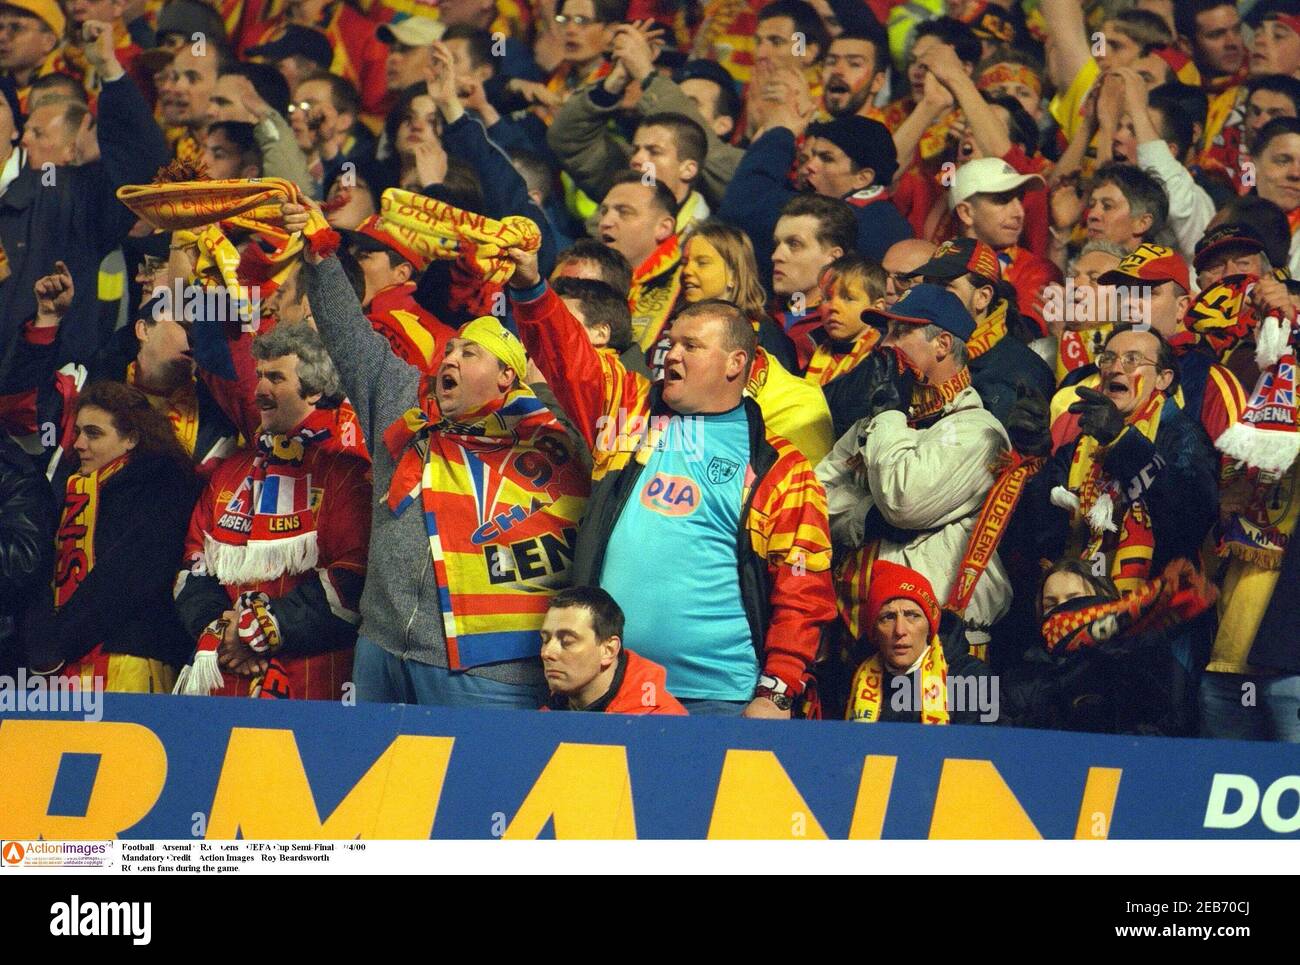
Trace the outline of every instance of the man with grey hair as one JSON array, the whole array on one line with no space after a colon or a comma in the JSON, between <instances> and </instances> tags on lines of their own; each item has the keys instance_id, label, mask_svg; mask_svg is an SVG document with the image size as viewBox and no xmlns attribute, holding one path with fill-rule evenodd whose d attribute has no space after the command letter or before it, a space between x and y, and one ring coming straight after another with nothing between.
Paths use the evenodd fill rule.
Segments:
<instances>
[{"instance_id":1,"label":"man with grey hair","mask_svg":"<svg viewBox=\"0 0 1300 965\"><path fill-rule=\"evenodd\" d=\"M987 629L1009 609L1012 592L1007 573L995 551L985 557L969 553L976 521L996 478L989 469L1010 446L1007 434L971 384L967 343L975 332L975 321L954 292L925 282L907 290L890 311L864 313L864 320L889 327L879 349L878 373L869 392L869 413L849 430L817 468L817 476L826 488L832 537L851 562L838 573L841 614L855 640L870 628L857 625L869 580L871 560L884 560L914 569L930 581L938 598L964 614L973 653L983 659L979 646L988 641Z\"/></svg>"},{"instance_id":2,"label":"man with grey hair","mask_svg":"<svg viewBox=\"0 0 1300 965\"><path fill-rule=\"evenodd\" d=\"M196 644L195 658L178 680L176 693L336 700L344 697L351 670L369 539L371 488L366 461L324 446L336 426L334 416L321 406L341 397L339 377L317 332L306 324L281 324L252 340L251 352L256 366L255 402L261 418L254 449L239 452L219 465L195 508L175 592L177 613Z\"/></svg>"}]
</instances>

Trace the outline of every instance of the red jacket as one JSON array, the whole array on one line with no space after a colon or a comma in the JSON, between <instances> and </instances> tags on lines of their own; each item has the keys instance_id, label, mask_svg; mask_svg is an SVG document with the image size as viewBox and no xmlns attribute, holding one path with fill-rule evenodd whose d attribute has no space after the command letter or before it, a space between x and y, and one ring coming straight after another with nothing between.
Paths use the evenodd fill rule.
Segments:
<instances>
[{"instance_id":1,"label":"red jacket","mask_svg":"<svg viewBox=\"0 0 1300 965\"><path fill-rule=\"evenodd\" d=\"M609 691L586 710L598 712L637 715L662 715L685 716L688 712L666 688L666 671L662 666L627 649L621 649L619 663ZM556 695L542 710L561 710L568 709L566 696Z\"/></svg>"},{"instance_id":2,"label":"red jacket","mask_svg":"<svg viewBox=\"0 0 1300 965\"><path fill-rule=\"evenodd\" d=\"M998 252L1004 279L1015 288L1017 305L1020 315L1027 320L1036 337L1048 334L1048 329L1043 310L1043 292L1046 286L1063 281L1062 273L1055 264L1019 246L1012 246Z\"/></svg>"},{"instance_id":3,"label":"red jacket","mask_svg":"<svg viewBox=\"0 0 1300 965\"><path fill-rule=\"evenodd\" d=\"M376 331L387 338L397 356L426 375L434 373L444 357L448 340L456 336L456 329L445 324L417 303L413 295L417 287L414 281L384 289L375 295L367 311L367 317Z\"/></svg>"},{"instance_id":4,"label":"red jacket","mask_svg":"<svg viewBox=\"0 0 1300 965\"><path fill-rule=\"evenodd\" d=\"M317 565L310 570L250 583L226 582L208 564L208 536L239 495L256 453L244 449L227 459L215 470L193 512L184 550L184 563L174 590L177 613L192 639L197 639L203 628L220 617L245 590L266 593L285 642L277 657L284 669L293 698L339 700L343 685L350 679L360 596L365 575L371 519L371 486L367 462L313 443L304 459L317 543ZM252 678L226 673L225 687L215 693L232 696L247 695ZM316 411L306 422L313 427L327 427L334 417L328 412Z\"/></svg>"}]
</instances>

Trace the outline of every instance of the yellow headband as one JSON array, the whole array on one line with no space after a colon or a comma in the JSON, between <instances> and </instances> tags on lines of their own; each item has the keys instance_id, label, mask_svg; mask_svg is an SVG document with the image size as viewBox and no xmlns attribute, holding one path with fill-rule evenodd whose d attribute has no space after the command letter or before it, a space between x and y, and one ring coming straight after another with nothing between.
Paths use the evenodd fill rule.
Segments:
<instances>
[{"instance_id":1,"label":"yellow headband","mask_svg":"<svg viewBox=\"0 0 1300 965\"><path fill-rule=\"evenodd\" d=\"M519 339L501 324L499 320L491 316L481 316L465 324L458 332L458 336L481 346L507 366L512 369L521 383L525 381L528 362L525 350Z\"/></svg>"}]
</instances>

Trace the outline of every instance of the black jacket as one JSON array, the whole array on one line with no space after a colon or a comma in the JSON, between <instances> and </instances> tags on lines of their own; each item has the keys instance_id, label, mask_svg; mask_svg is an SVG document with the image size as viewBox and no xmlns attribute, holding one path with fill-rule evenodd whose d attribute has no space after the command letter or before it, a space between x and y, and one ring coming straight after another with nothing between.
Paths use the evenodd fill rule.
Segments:
<instances>
[{"instance_id":1,"label":"black jacket","mask_svg":"<svg viewBox=\"0 0 1300 965\"><path fill-rule=\"evenodd\" d=\"M0 433L0 674L13 675L22 660L18 651L17 622L26 603L34 595L39 579L50 572L56 523L54 502L47 483L30 458L8 435Z\"/></svg>"},{"instance_id":2,"label":"black jacket","mask_svg":"<svg viewBox=\"0 0 1300 965\"><path fill-rule=\"evenodd\" d=\"M1155 546L1150 568L1151 577L1158 575L1169 561L1182 556L1199 566L1200 546L1218 516L1217 460L1200 425L1170 400L1166 400L1154 442L1133 431L1127 431L1108 449L1103 466L1105 473L1125 490L1141 485L1142 498L1151 516ZM1070 513L1051 504L1051 489L1066 484L1077 441L1061 447L1025 489L1025 510L1033 514L1032 528L1039 541L1037 557L1056 561L1064 552L1069 535ZM1123 501L1115 509L1117 526L1124 506Z\"/></svg>"},{"instance_id":3,"label":"black jacket","mask_svg":"<svg viewBox=\"0 0 1300 965\"><path fill-rule=\"evenodd\" d=\"M21 325L36 313L34 282L52 271L55 260L63 260L71 272L76 294L59 332L59 361L88 362L101 343L98 296L98 268L103 258L120 244L137 219L114 195L121 185L150 183L169 156L164 138L141 94L129 76L105 84L99 98L98 131L101 159L81 166L54 167L46 171L25 168L0 198L0 240L10 261L11 276L0 285L0 344L7 354Z\"/></svg>"},{"instance_id":4,"label":"black jacket","mask_svg":"<svg viewBox=\"0 0 1300 965\"><path fill-rule=\"evenodd\" d=\"M1054 375L1050 366L1030 348L1008 333L987 351L969 362L972 383L985 407L1005 426L1005 420L1021 386L1035 390L1046 400L1051 400L1056 388Z\"/></svg>"},{"instance_id":5,"label":"black jacket","mask_svg":"<svg viewBox=\"0 0 1300 965\"><path fill-rule=\"evenodd\" d=\"M192 646L179 624L172 601L172 585L182 557L184 541L198 488L191 473L163 457L135 457L103 486L95 525L94 566L68 602L55 613L49 572L39 602L29 610L23 625L29 666L41 670L62 661L74 662L101 643L107 652L154 658L179 667L188 659Z\"/></svg>"}]
</instances>

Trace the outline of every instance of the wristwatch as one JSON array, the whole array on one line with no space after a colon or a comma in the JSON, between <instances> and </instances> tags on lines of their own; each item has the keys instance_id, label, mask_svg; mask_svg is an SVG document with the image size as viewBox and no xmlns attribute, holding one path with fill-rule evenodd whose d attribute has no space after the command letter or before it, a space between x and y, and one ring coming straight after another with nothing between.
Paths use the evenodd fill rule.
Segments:
<instances>
[{"instance_id":1,"label":"wristwatch","mask_svg":"<svg viewBox=\"0 0 1300 965\"><path fill-rule=\"evenodd\" d=\"M756 698L761 697L769 699L782 711L791 711L793 704L793 700L789 693L788 685L783 681L770 675L760 675L754 694Z\"/></svg>"}]
</instances>

